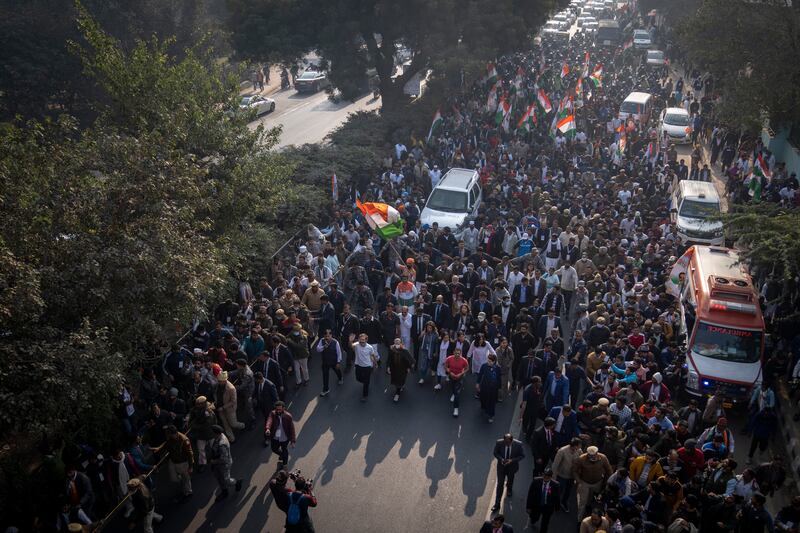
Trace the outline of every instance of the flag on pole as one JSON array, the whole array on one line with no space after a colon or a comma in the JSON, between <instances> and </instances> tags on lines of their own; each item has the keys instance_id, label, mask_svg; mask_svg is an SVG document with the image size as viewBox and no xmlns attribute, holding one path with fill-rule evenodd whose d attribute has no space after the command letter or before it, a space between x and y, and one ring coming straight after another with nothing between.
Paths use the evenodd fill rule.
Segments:
<instances>
[{"instance_id":1,"label":"flag on pole","mask_svg":"<svg viewBox=\"0 0 800 533\"><path fill-rule=\"evenodd\" d=\"M771 180L771 173L768 167L763 158L762 154L759 153L754 163L753 172L760 175L763 179Z\"/></svg>"},{"instance_id":2,"label":"flag on pole","mask_svg":"<svg viewBox=\"0 0 800 533\"><path fill-rule=\"evenodd\" d=\"M570 70L569 65L565 61L562 65L560 77L563 79L565 77L569 75Z\"/></svg>"},{"instance_id":3,"label":"flag on pole","mask_svg":"<svg viewBox=\"0 0 800 533\"><path fill-rule=\"evenodd\" d=\"M523 129L526 131L531 132L532 126L536 124L535 104L531 104L518 122L517 126L517 130Z\"/></svg>"},{"instance_id":4,"label":"flag on pole","mask_svg":"<svg viewBox=\"0 0 800 533\"><path fill-rule=\"evenodd\" d=\"M595 87L602 87L602 81L603 69L602 64L598 64L593 71L590 76L590 80Z\"/></svg>"},{"instance_id":5,"label":"flag on pole","mask_svg":"<svg viewBox=\"0 0 800 533\"><path fill-rule=\"evenodd\" d=\"M374 202L363 203L358 199L356 199L356 205L363 215L369 226L382 238L386 240L404 234L404 223L398 211L393 207L387 204Z\"/></svg>"},{"instance_id":6,"label":"flag on pole","mask_svg":"<svg viewBox=\"0 0 800 533\"><path fill-rule=\"evenodd\" d=\"M504 121L506 117L510 112L511 107L504 97L500 101L497 108L495 117L495 121L496 125L500 125Z\"/></svg>"},{"instance_id":7,"label":"flag on pole","mask_svg":"<svg viewBox=\"0 0 800 533\"><path fill-rule=\"evenodd\" d=\"M443 119L440 110L437 109L432 122L426 141L429 142L431 138L435 133L441 126L443 122Z\"/></svg>"},{"instance_id":8,"label":"flag on pole","mask_svg":"<svg viewBox=\"0 0 800 533\"><path fill-rule=\"evenodd\" d=\"M580 76L577 80L575 88L575 94L579 97L581 96L583 91L582 88L582 79Z\"/></svg>"},{"instance_id":9,"label":"flag on pole","mask_svg":"<svg viewBox=\"0 0 800 533\"><path fill-rule=\"evenodd\" d=\"M565 134L575 133L576 127L574 117L572 114L567 114L557 122L557 128L558 130Z\"/></svg>"},{"instance_id":10,"label":"flag on pole","mask_svg":"<svg viewBox=\"0 0 800 533\"><path fill-rule=\"evenodd\" d=\"M630 37L624 44L623 42L622 50L624 51L632 47L633 45L633 37Z\"/></svg>"},{"instance_id":11,"label":"flag on pole","mask_svg":"<svg viewBox=\"0 0 800 533\"><path fill-rule=\"evenodd\" d=\"M543 109L545 113L549 113L552 109L551 103L543 89L539 89L537 96L538 102Z\"/></svg>"},{"instance_id":12,"label":"flag on pole","mask_svg":"<svg viewBox=\"0 0 800 533\"><path fill-rule=\"evenodd\" d=\"M761 176L757 174L753 171L750 175L750 178L748 186L748 194L752 198L754 202L759 202L761 199L762 184L761 183Z\"/></svg>"},{"instance_id":13,"label":"flag on pole","mask_svg":"<svg viewBox=\"0 0 800 533\"><path fill-rule=\"evenodd\" d=\"M585 54L584 61L582 77L588 77L589 73L590 56L588 50Z\"/></svg>"},{"instance_id":14,"label":"flag on pole","mask_svg":"<svg viewBox=\"0 0 800 533\"><path fill-rule=\"evenodd\" d=\"M332 178L332 195L333 203L336 204L338 200L338 182L337 177L335 173L333 173Z\"/></svg>"}]
</instances>

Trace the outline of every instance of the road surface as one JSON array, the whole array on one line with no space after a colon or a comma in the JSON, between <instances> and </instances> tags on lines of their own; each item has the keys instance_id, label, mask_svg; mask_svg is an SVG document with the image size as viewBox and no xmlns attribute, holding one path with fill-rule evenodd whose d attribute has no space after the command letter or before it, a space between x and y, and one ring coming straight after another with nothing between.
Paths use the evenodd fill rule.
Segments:
<instances>
[{"instance_id":1,"label":"road surface","mask_svg":"<svg viewBox=\"0 0 800 533\"><path fill-rule=\"evenodd\" d=\"M300 145L308 143L317 143L323 141L326 135L344 122L350 113L363 110L376 110L380 108L380 99L376 100L370 95L366 95L353 102L344 101L337 103L330 101L325 90L313 94L297 93L293 88L278 90L268 96L276 101L276 111L267 114L250 124L252 130L260 124L268 128L281 125L283 129L277 149L292 145Z\"/></svg>"},{"instance_id":2,"label":"road surface","mask_svg":"<svg viewBox=\"0 0 800 533\"><path fill-rule=\"evenodd\" d=\"M501 402L493 425L481 415L478 401L472 397L474 382L471 378L462 394L460 418L453 418L449 391L434 392L431 381L420 387L412 375L400 403L393 404L389 378L382 370L373 375L373 385L368 403L360 403L360 386L350 371L340 387L333 381L331 395L320 399L321 381L318 358L311 363L311 386L300 389L287 407L296 419L298 446L290 452L289 468L297 468L313 479L319 506L311 512L317 532L346 531L396 533L415 531L471 531L480 526L490 502L494 481L493 443L511 426L512 401ZM260 425L254 431L242 432L233 445L233 477L245 479L241 493L214 505L215 482L210 470L193 476L194 498L179 506L169 503L177 488L164 475L159 479L159 509L165 516L161 531L211 531L280 532L286 516L274 506L267 484L276 468L277 458L263 445ZM524 497L527 487L520 484L518 498Z\"/></svg>"}]
</instances>

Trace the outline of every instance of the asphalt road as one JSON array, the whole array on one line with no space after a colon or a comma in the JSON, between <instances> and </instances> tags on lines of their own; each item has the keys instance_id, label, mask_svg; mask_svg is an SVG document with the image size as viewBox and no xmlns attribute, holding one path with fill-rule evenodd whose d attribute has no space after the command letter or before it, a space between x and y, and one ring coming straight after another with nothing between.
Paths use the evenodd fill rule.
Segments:
<instances>
[{"instance_id":1,"label":"asphalt road","mask_svg":"<svg viewBox=\"0 0 800 533\"><path fill-rule=\"evenodd\" d=\"M295 417L298 434L297 447L291 451L289 468L298 468L313 479L319 506L311 513L318 532L363 532L470 531L478 529L489 506L495 479L492 453L494 441L510 427L513 402L501 402L493 425L480 413L479 402L471 397L474 381L470 380L461 398L461 417L453 419L449 391L433 392L433 381L419 387L413 374L399 403L392 403L393 389L389 390L389 377L381 371L373 375L373 385L368 403L360 403L360 387L352 373L346 374L344 386L333 384L331 395L320 399L321 380L318 360L311 363L311 386L300 389L287 408ZM164 477L159 480L159 509L165 516L161 531L210 531L280 532L286 516L274 506L267 484L276 467L277 458L263 446L259 427L238 437L233 447L233 476L245 480L241 494L214 505L215 482L210 472L193 475L194 498L179 506L169 503L177 488ZM525 497L521 484L518 498Z\"/></svg>"},{"instance_id":2,"label":"asphalt road","mask_svg":"<svg viewBox=\"0 0 800 533\"><path fill-rule=\"evenodd\" d=\"M349 113L364 110L376 110L380 108L380 99L376 100L370 95L366 95L353 102L344 101L337 103L330 101L325 90L313 94L297 93L293 88L283 90L278 90L268 96L276 101L276 111L266 114L249 125L253 129L261 124L269 128L280 126L284 127L277 148L282 148L287 146L321 142L327 134L344 122Z\"/></svg>"}]
</instances>

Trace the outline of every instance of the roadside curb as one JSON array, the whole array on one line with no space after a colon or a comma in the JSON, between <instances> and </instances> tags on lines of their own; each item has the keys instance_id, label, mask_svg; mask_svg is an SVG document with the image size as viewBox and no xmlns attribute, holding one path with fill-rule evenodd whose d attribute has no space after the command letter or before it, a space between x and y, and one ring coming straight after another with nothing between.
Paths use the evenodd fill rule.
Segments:
<instances>
[{"instance_id":1,"label":"roadside curb","mask_svg":"<svg viewBox=\"0 0 800 533\"><path fill-rule=\"evenodd\" d=\"M777 383L778 400L776 404L777 409L779 430L784 441L787 454L787 465L788 475L796 491L800 494L800 424L796 423L792 420L793 414L793 410L790 406L786 411L783 407L792 405L787 384L782 378Z\"/></svg>"}]
</instances>

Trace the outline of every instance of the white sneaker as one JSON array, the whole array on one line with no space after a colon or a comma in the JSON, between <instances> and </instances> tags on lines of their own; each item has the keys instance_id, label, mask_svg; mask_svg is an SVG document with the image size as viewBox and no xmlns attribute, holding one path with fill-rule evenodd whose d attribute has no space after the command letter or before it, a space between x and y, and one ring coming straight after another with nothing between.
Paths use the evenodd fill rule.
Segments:
<instances>
[{"instance_id":1,"label":"white sneaker","mask_svg":"<svg viewBox=\"0 0 800 533\"><path fill-rule=\"evenodd\" d=\"M418 384L422 385L424 382L424 378L420 378L418 382Z\"/></svg>"},{"instance_id":2,"label":"white sneaker","mask_svg":"<svg viewBox=\"0 0 800 533\"><path fill-rule=\"evenodd\" d=\"M394 403L399 401L399 394L395 394L393 398Z\"/></svg>"},{"instance_id":3,"label":"white sneaker","mask_svg":"<svg viewBox=\"0 0 800 533\"><path fill-rule=\"evenodd\" d=\"M458 408L454 408L453 415L454 417L458 417L459 415L459 410Z\"/></svg>"},{"instance_id":4,"label":"white sneaker","mask_svg":"<svg viewBox=\"0 0 800 533\"><path fill-rule=\"evenodd\" d=\"M442 388L441 384L437 383L434 387L434 391L435 390L437 391L442 389Z\"/></svg>"},{"instance_id":5,"label":"white sneaker","mask_svg":"<svg viewBox=\"0 0 800 533\"><path fill-rule=\"evenodd\" d=\"M450 402L454 402L454 395L451 395L450 400Z\"/></svg>"},{"instance_id":6,"label":"white sneaker","mask_svg":"<svg viewBox=\"0 0 800 533\"><path fill-rule=\"evenodd\" d=\"M494 419L495 418L489 418L488 421L488 423L493 423Z\"/></svg>"}]
</instances>

